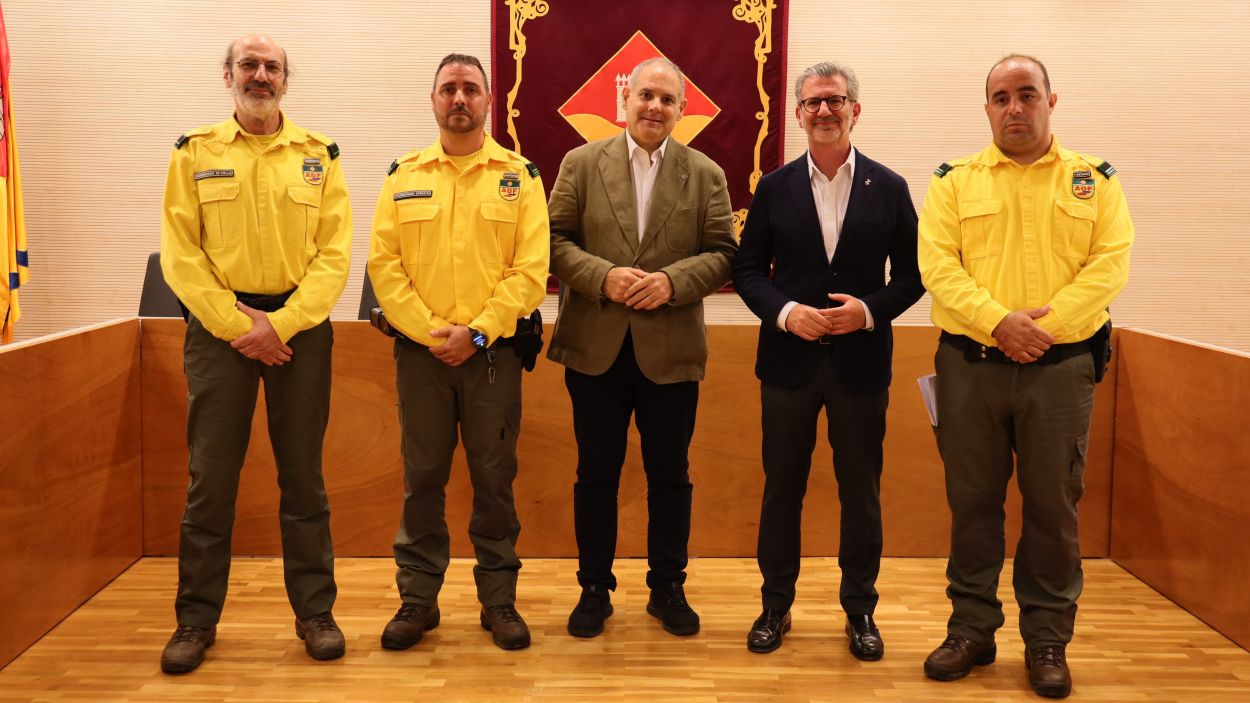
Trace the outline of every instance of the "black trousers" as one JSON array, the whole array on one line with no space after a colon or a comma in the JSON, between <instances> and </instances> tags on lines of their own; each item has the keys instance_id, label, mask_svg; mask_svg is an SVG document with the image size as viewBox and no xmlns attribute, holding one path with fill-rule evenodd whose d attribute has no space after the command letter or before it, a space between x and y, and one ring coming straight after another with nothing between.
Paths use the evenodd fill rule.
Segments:
<instances>
[{"instance_id":1,"label":"black trousers","mask_svg":"<svg viewBox=\"0 0 1250 703\"><path fill-rule=\"evenodd\" d=\"M640 435L643 464L648 486L648 586L654 589L668 583L684 584L690 524L692 489L688 473L688 449L694 429L698 397L698 382L656 384L645 377L637 365L631 338L628 334L614 363L605 373L594 377L566 368L565 382L572 402L575 435L578 448L577 480L574 487L575 532L579 550L578 582L583 586L597 584L615 590L617 583L612 570L617 540L617 493L627 445L628 428L632 414Z\"/></svg>"},{"instance_id":2,"label":"black trousers","mask_svg":"<svg viewBox=\"0 0 1250 703\"><path fill-rule=\"evenodd\" d=\"M839 599L847 615L872 615L879 597L874 586L879 573L882 544L882 529L879 486L883 463L882 444L884 438L888 390L868 393L854 393L840 381L831 354L826 356L809 382L795 389L761 383L763 459L765 478L757 551L759 568L763 577L762 598L763 608L788 611L795 597L795 586L800 570L802 508L816 440L817 419L821 409L825 410L841 509L841 523L838 559L842 574Z\"/></svg>"}]
</instances>

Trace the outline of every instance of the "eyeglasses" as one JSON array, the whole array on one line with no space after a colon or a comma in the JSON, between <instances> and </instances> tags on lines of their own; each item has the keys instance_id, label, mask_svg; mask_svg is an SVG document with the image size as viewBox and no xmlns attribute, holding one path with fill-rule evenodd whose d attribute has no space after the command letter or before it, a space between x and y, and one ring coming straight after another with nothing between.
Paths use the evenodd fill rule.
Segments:
<instances>
[{"instance_id":1,"label":"eyeglasses","mask_svg":"<svg viewBox=\"0 0 1250 703\"><path fill-rule=\"evenodd\" d=\"M844 108L847 103L854 102L844 95L833 95L823 98L815 97L802 100L799 103L806 112L813 113L818 113L822 104L827 104L831 112L837 112Z\"/></svg>"},{"instance_id":2,"label":"eyeglasses","mask_svg":"<svg viewBox=\"0 0 1250 703\"><path fill-rule=\"evenodd\" d=\"M252 59L246 59L237 61L233 64L246 73L253 74L263 68L266 74L271 75L278 75L284 73L284 66L280 62L274 61L262 62Z\"/></svg>"}]
</instances>

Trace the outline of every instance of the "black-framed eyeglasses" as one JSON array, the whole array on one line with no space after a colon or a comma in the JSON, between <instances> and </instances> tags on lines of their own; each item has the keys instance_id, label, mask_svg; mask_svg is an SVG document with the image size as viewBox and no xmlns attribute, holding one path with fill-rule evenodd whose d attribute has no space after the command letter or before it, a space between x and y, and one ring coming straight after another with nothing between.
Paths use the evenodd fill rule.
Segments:
<instances>
[{"instance_id":1,"label":"black-framed eyeglasses","mask_svg":"<svg viewBox=\"0 0 1250 703\"><path fill-rule=\"evenodd\" d=\"M815 97L802 100L799 103L806 112L813 113L818 113L822 103L827 105L832 112L837 112L844 108L848 102L854 102L845 95L833 95L825 97Z\"/></svg>"},{"instance_id":2,"label":"black-framed eyeglasses","mask_svg":"<svg viewBox=\"0 0 1250 703\"><path fill-rule=\"evenodd\" d=\"M252 59L245 59L234 62L236 67L249 74L255 74L257 70L263 67L267 75L279 75L284 73L284 66L280 62L274 61L262 62Z\"/></svg>"}]
</instances>

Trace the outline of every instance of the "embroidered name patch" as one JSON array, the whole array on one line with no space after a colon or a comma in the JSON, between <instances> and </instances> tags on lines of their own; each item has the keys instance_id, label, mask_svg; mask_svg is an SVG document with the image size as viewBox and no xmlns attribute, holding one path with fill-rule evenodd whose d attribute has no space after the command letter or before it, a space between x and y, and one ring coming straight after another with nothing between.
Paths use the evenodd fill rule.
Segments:
<instances>
[{"instance_id":1,"label":"embroidered name patch","mask_svg":"<svg viewBox=\"0 0 1250 703\"><path fill-rule=\"evenodd\" d=\"M432 198L433 190L410 190L395 193L393 197L394 201L417 198Z\"/></svg>"},{"instance_id":2,"label":"embroidered name patch","mask_svg":"<svg viewBox=\"0 0 1250 703\"><path fill-rule=\"evenodd\" d=\"M235 169L214 169L195 172L194 177L195 181L212 178L233 177L235 176Z\"/></svg>"}]
</instances>

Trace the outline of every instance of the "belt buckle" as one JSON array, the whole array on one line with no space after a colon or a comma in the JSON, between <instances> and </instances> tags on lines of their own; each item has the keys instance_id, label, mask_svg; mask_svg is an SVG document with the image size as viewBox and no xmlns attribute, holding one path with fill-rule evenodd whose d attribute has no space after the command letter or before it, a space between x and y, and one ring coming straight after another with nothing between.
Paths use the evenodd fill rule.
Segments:
<instances>
[{"instance_id":1,"label":"belt buckle","mask_svg":"<svg viewBox=\"0 0 1250 703\"><path fill-rule=\"evenodd\" d=\"M827 346L832 344L833 336L828 334L819 336L818 343L821 345Z\"/></svg>"}]
</instances>

